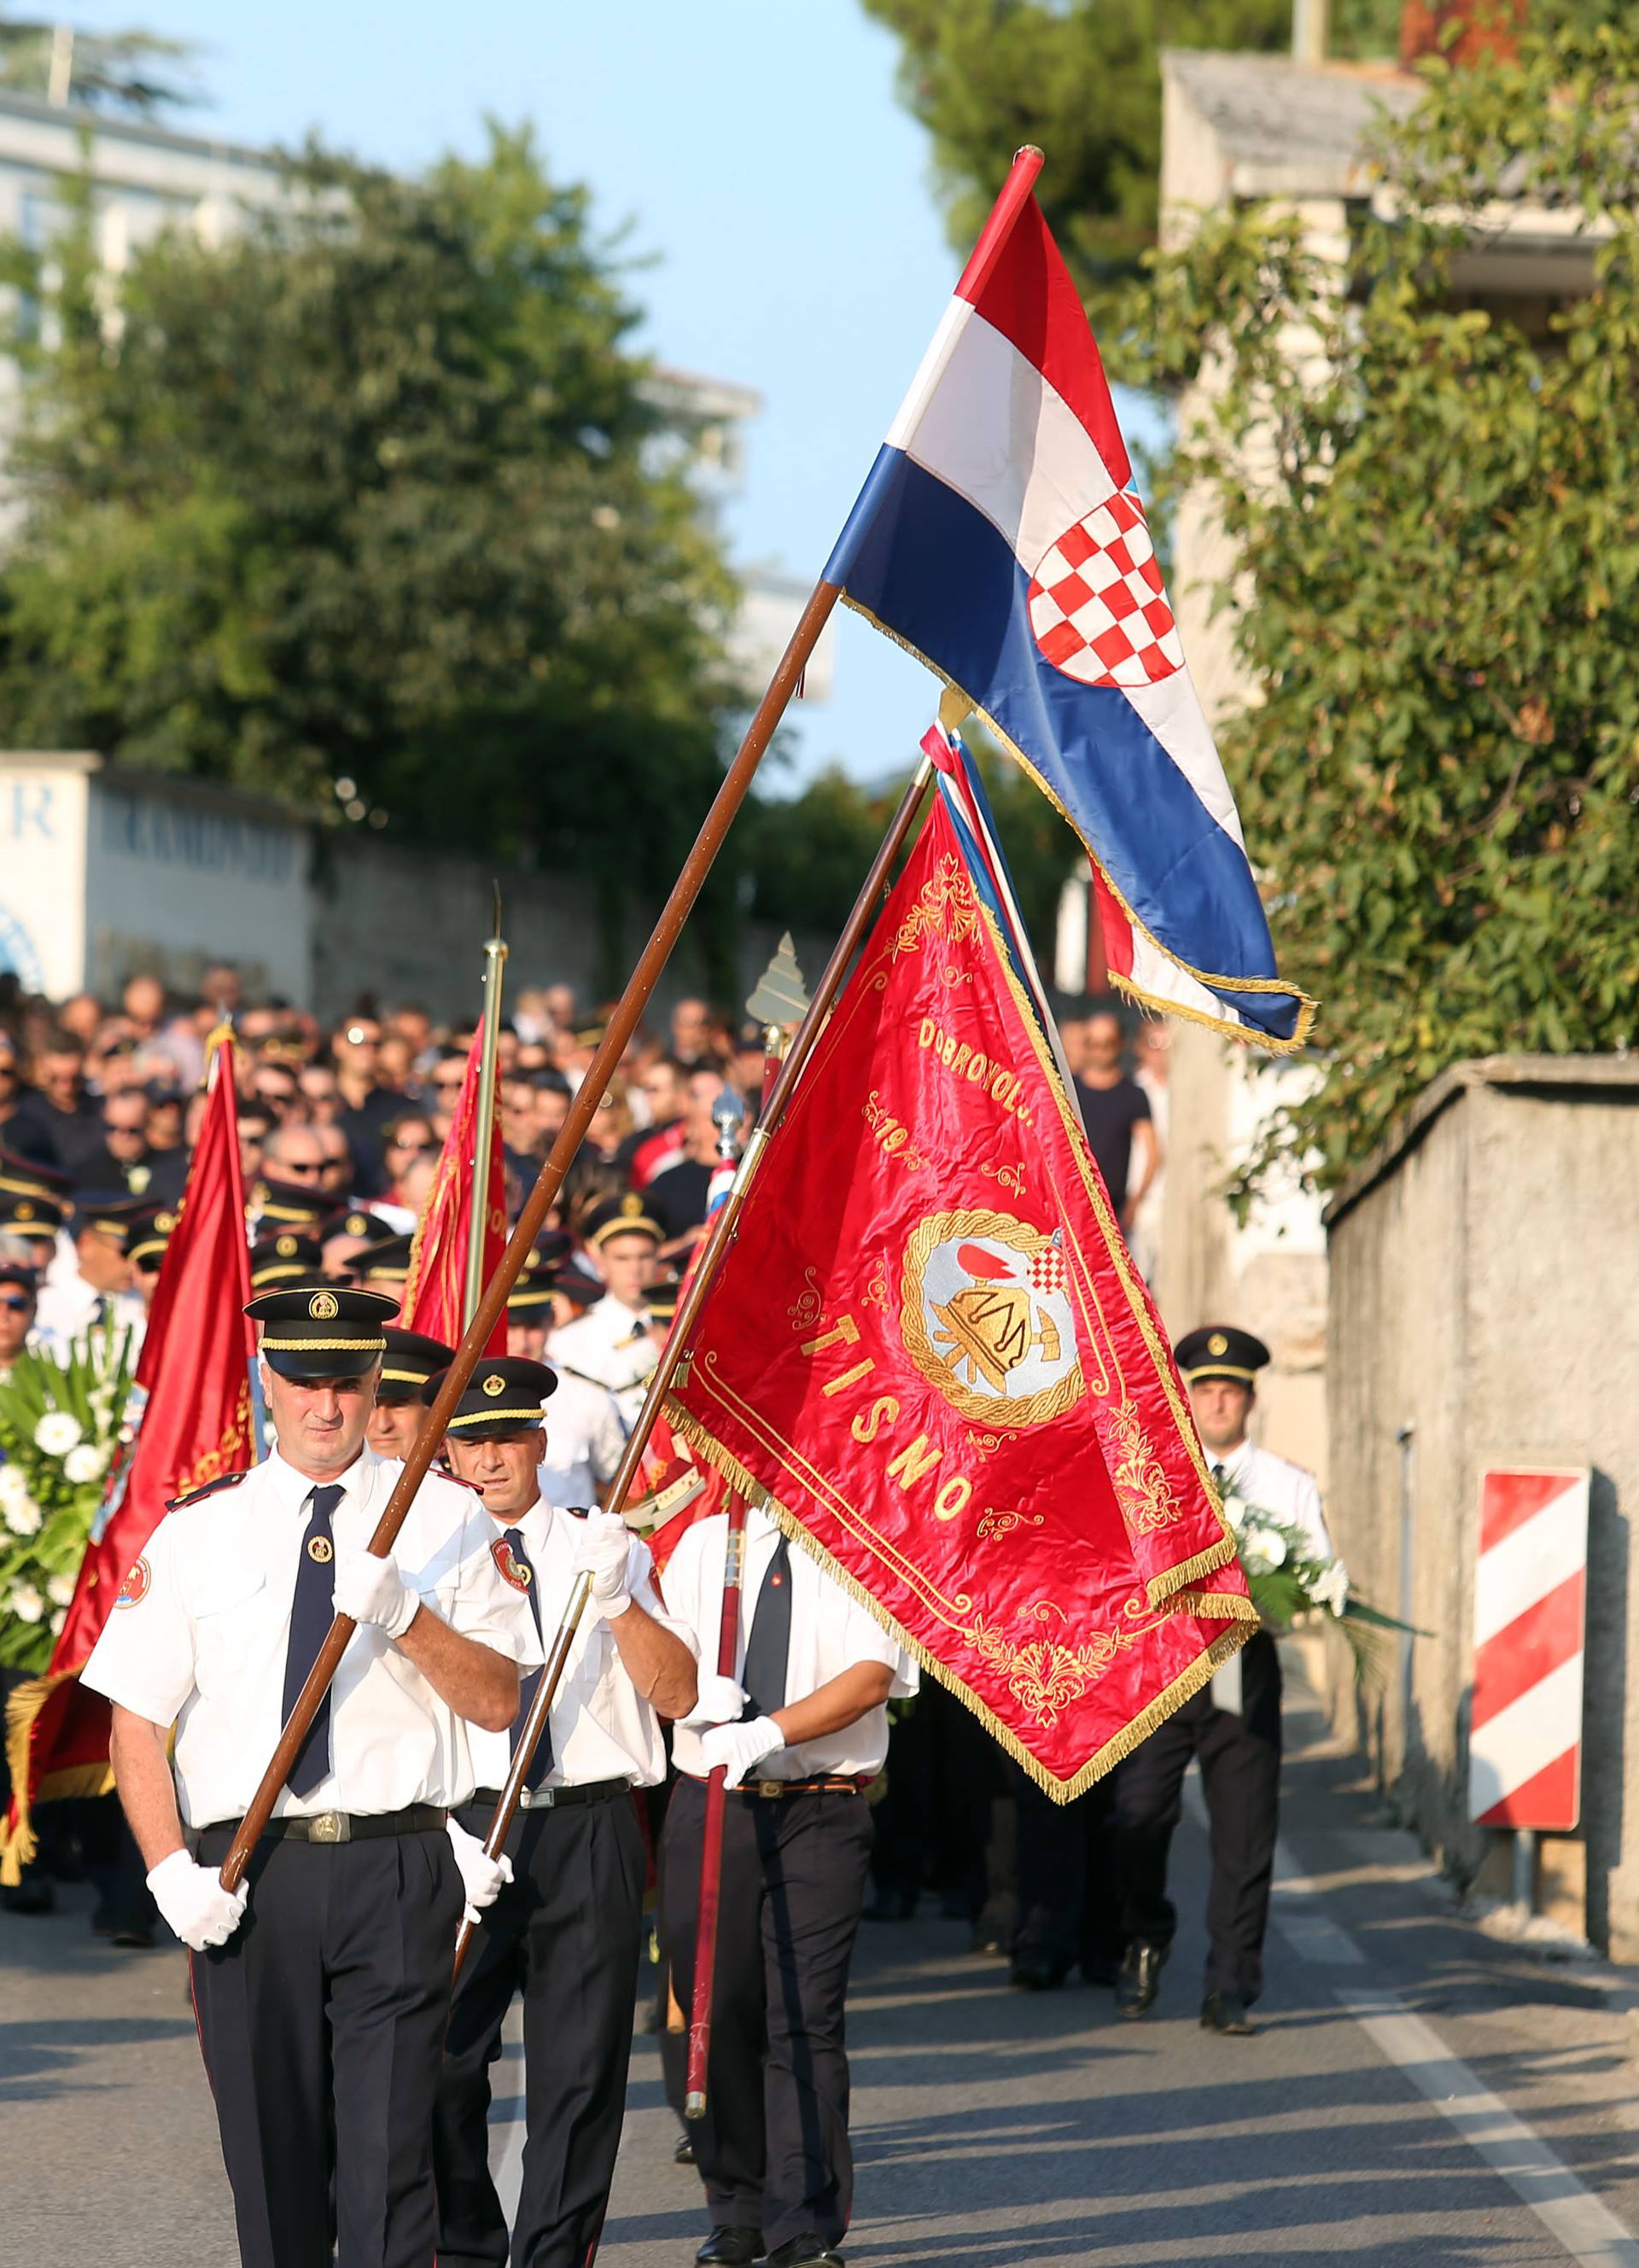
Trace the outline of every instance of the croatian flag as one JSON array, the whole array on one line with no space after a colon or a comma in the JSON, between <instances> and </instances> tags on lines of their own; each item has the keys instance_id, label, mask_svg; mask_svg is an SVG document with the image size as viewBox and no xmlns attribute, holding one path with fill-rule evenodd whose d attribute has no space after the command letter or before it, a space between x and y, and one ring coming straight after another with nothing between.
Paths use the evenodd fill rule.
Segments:
<instances>
[{"instance_id":1,"label":"croatian flag","mask_svg":"<svg viewBox=\"0 0 1639 2268\"><path fill-rule=\"evenodd\" d=\"M852 605L924 660L971 705L1077 829L1095 864L1107 963L1114 980L1134 998L1282 1051L1302 1043L1314 1005L1281 979L1232 798L1185 659L1096 345L1071 278L1030 191L1041 154L1022 151L824 572Z\"/></svg>"}]
</instances>

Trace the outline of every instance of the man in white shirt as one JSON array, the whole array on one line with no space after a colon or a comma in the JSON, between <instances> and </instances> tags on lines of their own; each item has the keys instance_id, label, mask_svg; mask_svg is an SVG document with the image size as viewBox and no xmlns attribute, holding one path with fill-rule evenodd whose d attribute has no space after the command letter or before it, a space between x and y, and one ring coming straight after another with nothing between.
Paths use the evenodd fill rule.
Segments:
<instances>
[{"instance_id":1,"label":"man in white shirt","mask_svg":"<svg viewBox=\"0 0 1639 2268\"><path fill-rule=\"evenodd\" d=\"M384 1330L385 1346L381 1372L367 1435L370 1447L380 1456L402 1462L415 1442L427 1412L422 1392L429 1379L449 1366L454 1351L432 1336L390 1324Z\"/></svg>"},{"instance_id":2,"label":"man in white shirt","mask_svg":"<svg viewBox=\"0 0 1639 2268\"><path fill-rule=\"evenodd\" d=\"M310 1285L260 1293L246 1309L262 1326L262 1377L277 1448L250 1473L229 1475L174 1504L128 1574L82 1680L113 1702L111 1762L160 1913L189 1948L192 1993L234 2203L243 2268L325 2268L336 2244L346 2268L427 2268L435 2239L429 2135L461 1904L494 1893L493 1869L464 1861L447 1820L471 1793L470 1727L505 1727L517 1709L518 1665L541 1660L528 1608L504 1576L480 1498L446 1477L427 1476L389 1557L365 1549L401 1469L364 1446L391 1300L361 1291ZM223 1889L218 1872L336 1612L358 1624L238 1889Z\"/></svg>"},{"instance_id":3,"label":"man in white shirt","mask_svg":"<svg viewBox=\"0 0 1639 2268\"><path fill-rule=\"evenodd\" d=\"M1200 2026L1221 2035L1244 2036L1254 2029L1247 2013L1263 1990L1263 1957L1278 1821L1281 1679L1277 1643L1267 1631L1259 1631L1234 1659L1230 1692L1217 1680L1193 1696L1118 1767L1112 1815L1119 1853L1126 1948L1116 1998L1123 2016L1141 2018L1151 2007L1177 1926L1176 1911L1165 1890L1170 1838L1181 1815L1183 1780L1192 1756L1199 1760L1210 1825L1212 1870L1207 1916L1209 1945ZM1174 1351L1220 1498L1234 1495L1302 1533L1313 1557L1333 1556L1318 1489L1312 1476L1248 1440L1257 1372L1271 1359L1267 1347L1251 1334L1229 1325L1207 1325L1185 1336Z\"/></svg>"},{"instance_id":4,"label":"man in white shirt","mask_svg":"<svg viewBox=\"0 0 1639 2268\"><path fill-rule=\"evenodd\" d=\"M712 2227L696 2257L704 2268L735 2268L765 2257L771 2268L838 2263L853 2201L843 2012L873 1833L863 1790L881 1771L888 1749L888 1700L917 1690L916 1665L873 1616L759 1508L747 1518L738 1679L701 1673L699 1702L674 1734L677 1779L666 1818L661 1867L664 1933L680 2006L690 2010L706 1782L715 1765L726 1766L727 1786L705 2115L691 2130ZM717 1660L728 1520L719 1513L684 1531L663 1572L668 1612L688 1628L701 1662Z\"/></svg>"},{"instance_id":5,"label":"man in white shirt","mask_svg":"<svg viewBox=\"0 0 1639 2268\"><path fill-rule=\"evenodd\" d=\"M578 1574L588 1572L593 1588L506 1843L506 1884L485 1915L455 1991L433 2133L440 2268L498 2267L509 2257L506 2219L488 2168L489 2075L512 1999L522 1994L528 2124L511 2257L521 2268L582 2268L598 2245L621 2131L636 1992L646 1860L631 1789L659 1784L666 1760L657 1709L675 1717L694 1705L695 1656L659 1600L647 1548L611 1513L575 1513L543 1498L540 1481L550 1431L543 1405L559 1384L551 1368L524 1358L486 1359L477 1367L449 1423L446 1448L454 1472L481 1494L499 1565L536 1618L543 1648L550 1648ZM481 1842L487 1837L539 1676L525 1678L514 1723L471 1734L477 1792L458 1814L461 1825Z\"/></svg>"},{"instance_id":6,"label":"man in white shirt","mask_svg":"<svg viewBox=\"0 0 1639 2268\"><path fill-rule=\"evenodd\" d=\"M582 1507L601 1500L619 1464L626 1440L626 1427L609 1389L567 1370L557 1372L546 1458L539 1472L539 1493L547 1503ZM507 1301L507 1355L542 1363L553 1312L553 1291L549 1267L534 1262L532 1253Z\"/></svg>"},{"instance_id":7,"label":"man in white shirt","mask_svg":"<svg viewBox=\"0 0 1639 2268\"><path fill-rule=\"evenodd\" d=\"M135 1330L134 1358L147 1319L142 1300L134 1289L125 1247L131 1223L143 1209L140 1201L112 1192L78 1191L72 1223L72 1265L55 1262L41 1288L37 1322L40 1336L55 1352L65 1354L75 1339L100 1323Z\"/></svg>"},{"instance_id":8,"label":"man in white shirt","mask_svg":"<svg viewBox=\"0 0 1639 2268\"><path fill-rule=\"evenodd\" d=\"M589 1214L583 1231L584 1241L602 1270L608 1287L604 1297L581 1316L550 1334L544 1357L559 1373L570 1373L612 1392L624 1425L630 1431L641 1410L646 1387L659 1356L648 1329L647 1292L653 1281L663 1230L644 1212L643 1199L630 1192Z\"/></svg>"}]
</instances>

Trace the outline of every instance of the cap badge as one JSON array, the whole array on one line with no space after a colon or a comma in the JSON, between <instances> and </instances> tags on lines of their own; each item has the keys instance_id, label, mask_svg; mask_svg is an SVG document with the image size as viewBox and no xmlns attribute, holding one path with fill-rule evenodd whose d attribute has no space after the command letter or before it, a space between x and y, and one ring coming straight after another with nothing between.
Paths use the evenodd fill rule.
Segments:
<instances>
[{"instance_id":1,"label":"cap badge","mask_svg":"<svg viewBox=\"0 0 1639 2268\"><path fill-rule=\"evenodd\" d=\"M154 1226L158 1232L167 1235L173 1231L177 1224L177 1215L168 1211L162 1211L156 1216Z\"/></svg>"},{"instance_id":2,"label":"cap badge","mask_svg":"<svg viewBox=\"0 0 1639 2268\"><path fill-rule=\"evenodd\" d=\"M506 1390L506 1381L499 1374L491 1373L483 1381L482 1391L487 1396L492 1397L499 1395Z\"/></svg>"},{"instance_id":3,"label":"cap badge","mask_svg":"<svg viewBox=\"0 0 1639 2268\"><path fill-rule=\"evenodd\" d=\"M18 1203L14 1208L14 1218L20 1219L33 1219L36 1216L36 1208L31 1202L22 1201Z\"/></svg>"},{"instance_id":4,"label":"cap badge","mask_svg":"<svg viewBox=\"0 0 1639 2268\"><path fill-rule=\"evenodd\" d=\"M279 1236L276 1241L276 1253L282 1257L292 1257L296 1252L298 1248L297 1240L292 1234L285 1233Z\"/></svg>"},{"instance_id":5,"label":"cap badge","mask_svg":"<svg viewBox=\"0 0 1639 2268\"><path fill-rule=\"evenodd\" d=\"M339 1304L335 1295L328 1292L320 1292L314 1294L308 1303L308 1316L314 1322L328 1322L335 1319L339 1313Z\"/></svg>"},{"instance_id":6,"label":"cap badge","mask_svg":"<svg viewBox=\"0 0 1639 2268\"><path fill-rule=\"evenodd\" d=\"M362 1236L367 1233L369 1225L366 1217L362 1213L356 1211L347 1217L345 1225L348 1233L356 1236Z\"/></svg>"},{"instance_id":7,"label":"cap badge","mask_svg":"<svg viewBox=\"0 0 1639 2268\"><path fill-rule=\"evenodd\" d=\"M314 1535L309 1541L306 1546L307 1554L312 1560L321 1565L329 1562L334 1556L333 1546L329 1539L322 1535Z\"/></svg>"},{"instance_id":8,"label":"cap badge","mask_svg":"<svg viewBox=\"0 0 1639 2268\"><path fill-rule=\"evenodd\" d=\"M520 1591L528 1591L532 1580L531 1570L517 1559L509 1541L500 1537L491 1546L491 1555L498 1572L510 1586Z\"/></svg>"},{"instance_id":9,"label":"cap badge","mask_svg":"<svg viewBox=\"0 0 1639 2268\"><path fill-rule=\"evenodd\" d=\"M1207 1341L1207 1353L1214 1358L1221 1358L1229 1351L1229 1342L1227 1336L1221 1332L1213 1332Z\"/></svg>"},{"instance_id":10,"label":"cap badge","mask_svg":"<svg viewBox=\"0 0 1639 2268\"><path fill-rule=\"evenodd\" d=\"M637 1218L642 1215L644 1208L644 1200L641 1195L635 1191L629 1191L620 1200L620 1209L623 1216L628 1218Z\"/></svg>"}]
</instances>

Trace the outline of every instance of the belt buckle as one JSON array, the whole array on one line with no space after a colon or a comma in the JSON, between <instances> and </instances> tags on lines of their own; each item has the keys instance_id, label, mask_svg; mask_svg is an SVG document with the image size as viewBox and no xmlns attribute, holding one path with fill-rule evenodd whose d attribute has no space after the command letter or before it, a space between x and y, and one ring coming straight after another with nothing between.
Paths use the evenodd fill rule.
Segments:
<instances>
[{"instance_id":1,"label":"belt buckle","mask_svg":"<svg viewBox=\"0 0 1639 2268\"><path fill-rule=\"evenodd\" d=\"M786 1783L779 1779L764 1778L757 1783L757 1792L759 1797L765 1799L777 1799L784 1793Z\"/></svg>"},{"instance_id":2,"label":"belt buckle","mask_svg":"<svg viewBox=\"0 0 1639 2268\"><path fill-rule=\"evenodd\" d=\"M520 1789L519 1808L525 1810L549 1809L554 1807L556 1791L544 1787L532 1790L527 1787Z\"/></svg>"},{"instance_id":3,"label":"belt buckle","mask_svg":"<svg viewBox=\"0 0 1639 2268\"><path fill-rule=\"evenodd\" d=\"M336 1811L327 1811L311 1816L308 1825L308 1838L311 1843L338 1844L346 1839L343 1815Z\"/></svg>"}]
</instances>

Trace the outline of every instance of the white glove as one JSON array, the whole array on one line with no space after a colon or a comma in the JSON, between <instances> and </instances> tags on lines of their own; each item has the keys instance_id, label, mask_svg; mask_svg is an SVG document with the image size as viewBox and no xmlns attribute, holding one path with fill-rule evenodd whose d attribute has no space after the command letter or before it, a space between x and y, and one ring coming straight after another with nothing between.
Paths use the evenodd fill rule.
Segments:
<instances>
[{"instance_id":1,"label":"white glove","mask_svg":"<svg viewBox=\"0 0 1639 2268\"><path fill-rule=\"evenodd\" d=\"M463 1919L476 1926L481 1921L481 1911L492 1904L502 1885L513 1881L512 1860L504 1854L493 1860L487 1854L484 1844L451 1816L447 1821L447 1830L461 1876L465 1896Z\"/></svg>"},{"instance_id":2,"label":"white glove","mask_svg":"<svg viewBox=\"0 0 1639 2268\"><path fill-rule=\"evenodd\" d=\"M786 1748L785 1735L772 1719L765 1716L743 1722L720 1725L704 1734L700 1743L702 1757L708 1772L721 1765L727 1766L726 1786L735 1787L760 1760Z\"/></svg>"},{"instance_id":3,"label":"white glove","mask_svg":"<svg viewBox=\"0 0 1639 2268\"><path fill-rule=\"evenodd\" d=\"M232 1892L222 1888L218 1869L196 1864L186 1850L178 1849L158 1864L146 1876L146 1883L168 1926L181 1940L196 1953L225 1944L244 1915L248 1892L243 1881Z\"/></svg>"},{"instance_id":4,"label":"white glove","mask_svg":"<svg viewBox=\"0 0 1639 2268\"><path fill-rule=\"evenodd\" d=\"M749 1697L744 1689L730 1677L703 1671L699 1674L697 1701L688 1713L676 1721L690 1730L703 1730L711 1727L736 1722L741 1719Z\"/></svg>"},{"instance_id":5,"label":"white glove","mask_svg":"<svg viewBox=\"0 0 1639 2268\"><path fill-rule=\"evenodd\" d=\"M358 1624L379 1626L389 1639L398 1639L408 1629L422 1603L418 1594L405 1586L392 1556L378 1557L361 1548L338 1551L335 1564L333 1598L335 1610Z\"/></svg>"},{"instance_id":6,"label":"white glove","mask_svg":"<svg viewBox=\"0 0 1639 2268\"><path fill-rule=\"evenodd\" d=\"M627 1580L632 1535L618 1513L592 1510L584 1521L572 1567L573 1574L587 1573L592 1577L591 1601L598 1614L608 1621L622 1614L631 1602Z\"/></svg>"}]
</instances>

